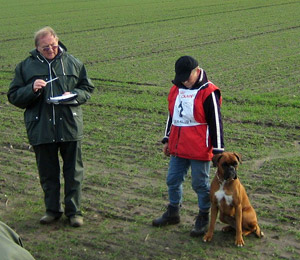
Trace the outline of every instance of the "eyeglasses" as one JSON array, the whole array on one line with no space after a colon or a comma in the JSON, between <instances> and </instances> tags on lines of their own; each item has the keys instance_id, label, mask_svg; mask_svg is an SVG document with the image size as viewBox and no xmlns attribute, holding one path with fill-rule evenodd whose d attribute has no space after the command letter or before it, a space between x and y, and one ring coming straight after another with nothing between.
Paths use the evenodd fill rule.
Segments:
<instances>
[{"instance_id":1,"label":"eyeglasses","mask_svg":"<svg viewBox=\"0 0 300 260\"><path fill-rule=\"evenodd\" d=\"M43 51L47 52L51 50L49 49L56 50L58 47L58 45L48 45L50 46L42 47L41 47Z\"/></svg>"}]
</instances>

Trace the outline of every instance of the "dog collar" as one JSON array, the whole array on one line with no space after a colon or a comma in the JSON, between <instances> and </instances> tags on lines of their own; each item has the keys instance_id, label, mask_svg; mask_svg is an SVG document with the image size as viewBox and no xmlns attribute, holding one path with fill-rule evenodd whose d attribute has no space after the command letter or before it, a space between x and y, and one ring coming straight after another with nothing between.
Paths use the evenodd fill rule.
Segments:
<instances>
[{"instance_id":1,"label":"dog collar","mask_svg":"<svg viewBox=\"0 0 300 260\"><path fill-rule=\"evenodd\" d=\"M219 177L218 170L216 173L217 178L219 182L219 184L227 183L232 181L236 179L237 179L237 177L233 179L229 180L224 180L223 178L223 180Z\"/></svg>"}]
</instances>

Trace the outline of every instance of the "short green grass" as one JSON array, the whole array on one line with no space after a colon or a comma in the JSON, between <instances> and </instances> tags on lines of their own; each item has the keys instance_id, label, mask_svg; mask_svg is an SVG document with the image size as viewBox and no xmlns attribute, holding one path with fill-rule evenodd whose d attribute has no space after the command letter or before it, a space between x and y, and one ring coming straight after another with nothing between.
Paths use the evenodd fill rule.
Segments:
<instances>
[{"instance_id":1,"label":"short green grass","mask_svg":"<svg viewBox=\"0 0 300 260\"><path fill-rule=\"evenodd\" d=\"M298 259L300 255L299 214L300 123L299 114L300 103L299 42L300 27L299 23L300 1L243 1L140 0L82 1L78 0L50 1L1 1L0 56L0 172L0 218L20 234L26 247L36 259L244 259ZM223 99L222 109L226 150L241 153L243 162L238 173L257 212L259 221L266 237L260 241L251 235L245 238L246 246L238 249L234 245L234 233L223 234L218 221L213 242L206 244L199 239L188 237L197 212L196 197L190 186L190 175L184 184L184 203L181 211L182 222L177 226L156 229L150 226L152 219L161 215L167 202L165 179L169 160L162 155L162 146L160 142L163 136L167 114L167 96L174 74L174 63L180 55L194 55L206 71L210 80L221 88ZM9 104L6 95L16 64L26 57L33 46L33 32L46 25L52 26L70 52L84 62L96 88L91 100L84 107L85 137L83 143L85 174L82 209L85 215L85 225L79 229L69 227L65 218L50 226L42 226L37 222L45 210L33 152L28 144L23 119L23 111ZM210 171L213 178L215 169Z\"/></svg>"}]
</instances>

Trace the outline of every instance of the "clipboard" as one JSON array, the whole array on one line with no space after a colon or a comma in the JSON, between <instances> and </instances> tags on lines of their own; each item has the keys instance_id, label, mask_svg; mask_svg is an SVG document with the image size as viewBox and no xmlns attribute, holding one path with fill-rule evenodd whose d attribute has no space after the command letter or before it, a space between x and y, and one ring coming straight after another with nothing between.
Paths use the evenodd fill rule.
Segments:
<instances>
[{"instance_id":1,"label":"clipboard","mask_svg":"<svg viewBox=\"0 0 300 260\"><path fill-rule=\"evenodd\" d=\"M78 95L75 93L69 93L71 94L63 95L59 96L51 97L48 99L48 103L55 104L75 104L77 103L75 99Z\"/></svg>"}]
</instances>

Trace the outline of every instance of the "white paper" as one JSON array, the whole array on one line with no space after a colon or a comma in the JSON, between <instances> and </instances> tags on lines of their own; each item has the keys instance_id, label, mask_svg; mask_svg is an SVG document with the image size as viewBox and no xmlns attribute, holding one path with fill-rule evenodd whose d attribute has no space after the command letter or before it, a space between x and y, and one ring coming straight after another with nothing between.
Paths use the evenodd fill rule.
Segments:
<instances>
[{"instance_id":1,"label":"white paper","mask_svg":"<svg viewBox=\"0 0 300 260\"><path fill-rule=\"evenodd\" d=\"M68 94L54 97L50 97L49 100L51 102L59 102L68 101L73 99L77 97L77 94L71 93L72 94Z\"/></svg>"}]
</instances>

